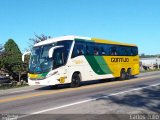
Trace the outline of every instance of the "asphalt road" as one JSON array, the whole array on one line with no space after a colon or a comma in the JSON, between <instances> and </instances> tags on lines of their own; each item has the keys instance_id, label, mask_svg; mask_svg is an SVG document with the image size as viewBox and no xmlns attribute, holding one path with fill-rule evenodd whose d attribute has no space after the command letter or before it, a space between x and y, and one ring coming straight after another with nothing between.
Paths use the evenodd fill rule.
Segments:
<instances>
[{"instance_id":1,"label":"asphalt road","mask_svg":"<svg viewBox=\"0 0 160 120\"><path fill-rule=\"evenodd\" d=\"M136 118L144 118L149 119L153 118L160 119L160 72L153 72L149 73L145 73L141 74L130 80L121 81L115 80L103 80L87 82L82 83L82 86L78 88L69 88L68 85L61 86L57 89L52 89L49 87L44 87L46 86L40 87L32 86L21 88L6 90L0 90L0 119L6 120L7 118L24 119L28 120L29 119L46 119L67 120L74 119L84 120L84 119L88 120L92 119L96 120L108 118L111 119L130 119L134 120ZM153 114L156 116L147 116ZM136 114L136 116L132 115Z\"/></svg>"}]
</instances>

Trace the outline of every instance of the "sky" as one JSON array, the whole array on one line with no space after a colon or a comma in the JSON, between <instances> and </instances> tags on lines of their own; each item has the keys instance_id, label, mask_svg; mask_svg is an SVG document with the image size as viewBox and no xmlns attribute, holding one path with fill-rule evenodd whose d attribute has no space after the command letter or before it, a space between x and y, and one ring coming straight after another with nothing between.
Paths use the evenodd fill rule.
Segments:
<instances>
[{"instance_id":1,"label":"sky","mask_svg":"<svg viewBox=\"0 0 160 120\"><path fill-rule=\"evenodd\" d=\"M75 35L87 37L93 37L107 39L115 41L129 43L133 43L138 45L140 54L144 53L149 55L154 54L160 54L160 0L0 0L0 44L5 44L6 41L11 38L17 43L21 51L25 52L26 47L27 49L30 43L29 38L34 38L34 34L44 34L49 36L56 37L66 35Z\"/></svg>"}]
</instances>

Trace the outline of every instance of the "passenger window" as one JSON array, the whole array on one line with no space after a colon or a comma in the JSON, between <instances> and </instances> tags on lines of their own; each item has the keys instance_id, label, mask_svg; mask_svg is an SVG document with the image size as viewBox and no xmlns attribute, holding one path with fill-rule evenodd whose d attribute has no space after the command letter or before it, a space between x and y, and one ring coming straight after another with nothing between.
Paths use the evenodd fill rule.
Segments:
<instances>
[{"instance_id":1,"label":"passenger window","mask_svg":"<svg viewBox=\"0 0 160 120\"><path fill-rule=\"evenodd\" d=\"M75 57L82 55L85 55L85 43L80 41L75 41L74 49L73 50L72 54L72 58Z\"/></svg>"},{"instance_id":2,"label":"passenger window","mask_svg":"<svg viewBox=\"0 0 160 120\"><path fill-rule=\"evenodd\" d=\"M138 55L138 48L136 47L132 47L131 50L131 55L135 56Z\"/></svg>"},{"instance_id":3,"label":"passenger window","mask_svg":"<svg viewBox=\"0 0 160 120\"><path fill-rule=\"evenodd\" d=\"M110 55L110 45L106 44L108 45L103 44L102 47L102 55Z\"/></svg>"},{"instance_id":4,"label":"passenger window","mask_svg":"<svg viewBox=\"0 0 160 120\"><path fill-rule=\"evenodd\" d=\"M106 53L103 47L101 49L101 55L106 55Z\"/></svg>"},{"instance_id":5,"label":"passenger window","mask_svg":"<svg viewBox=\"0 0 160 120\"><path fill-rule=\"evenodd\" d=\"M111 47L110 50L110 55L112 56L116 56L117 55L117 51L116 47Z\"/></svg>"},{"instance_id":6,"label":"passenger window","mask_svg":"<svg viewBox=\"0 0 160 120\"><path fill-rule=\"evenodd\" d=\"M127 54L127 48L123 46L120 46L119 53L120 56L126 56Z\"/></svg>"},{"instance_id":7,"label":"passenger window","mask_svg":"<svg viewBox=\"0 0 160 120\"><path fill-rule=\"evenodd\" d=\"M127 47L127 55L130 56L132 55L131 51L131 47Z\"/></svg>"},{"instance_id":8,"label":"passenger window","mask_svg":"<svg viewBox=\"0 0 160 120\"><path fill-rule=\"evenodd\" d=\"M94 55L97 55L95 56L99 55L99 49L95 47L94 50Z\"/></svg>"},{"instance_id":9,"label":"passenger window","mask_svg":"<svg viewBox=\"0 0 160 120\"><path fill-rule=\"evenodd\" d=\"M97 56L100 54L99 48L99 44L96 44L95 42L94 51L94 55Z\"/></svg>"},{"instance_id":10,"label":"passenger window","mask_svg":"<svg viewBox=\"0 0 160 120\"><path fill-rule=\"evenodd\" d=\"M90 42L87 42L86 45L86 55L94 55L94 43Z\"/></svg>"}]
</instances>

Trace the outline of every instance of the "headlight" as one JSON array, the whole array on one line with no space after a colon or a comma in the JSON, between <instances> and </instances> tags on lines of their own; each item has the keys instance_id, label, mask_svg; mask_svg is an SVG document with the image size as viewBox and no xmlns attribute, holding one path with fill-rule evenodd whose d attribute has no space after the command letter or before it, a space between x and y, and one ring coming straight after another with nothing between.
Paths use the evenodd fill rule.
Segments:
<instances>
[{"instance_id":1,"label":"headlight","mask_svg":"<svg viewBox=\"0 0 160 120\"><path fill-rule=\"evenodd\" d=\"M55 72L51 72L45 77L47 78L52 76L58 73L58 71L53 71Z\"/></svg>"}]
</instances>

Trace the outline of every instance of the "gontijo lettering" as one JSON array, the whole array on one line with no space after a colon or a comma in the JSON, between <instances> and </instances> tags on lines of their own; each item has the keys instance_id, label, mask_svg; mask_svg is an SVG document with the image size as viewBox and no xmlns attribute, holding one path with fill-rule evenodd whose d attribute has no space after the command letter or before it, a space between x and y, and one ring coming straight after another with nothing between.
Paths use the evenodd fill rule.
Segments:
<instances>
[{"instance_id":1,"label":"gontijo lettering","mask_svg":"<svg viewBox=\"0 0 160 120\"><path fill-rule=\"evenodd\" d=\"M111 58L111 62L129 62L129 58Z\"/></svg>"}]
</instances>

